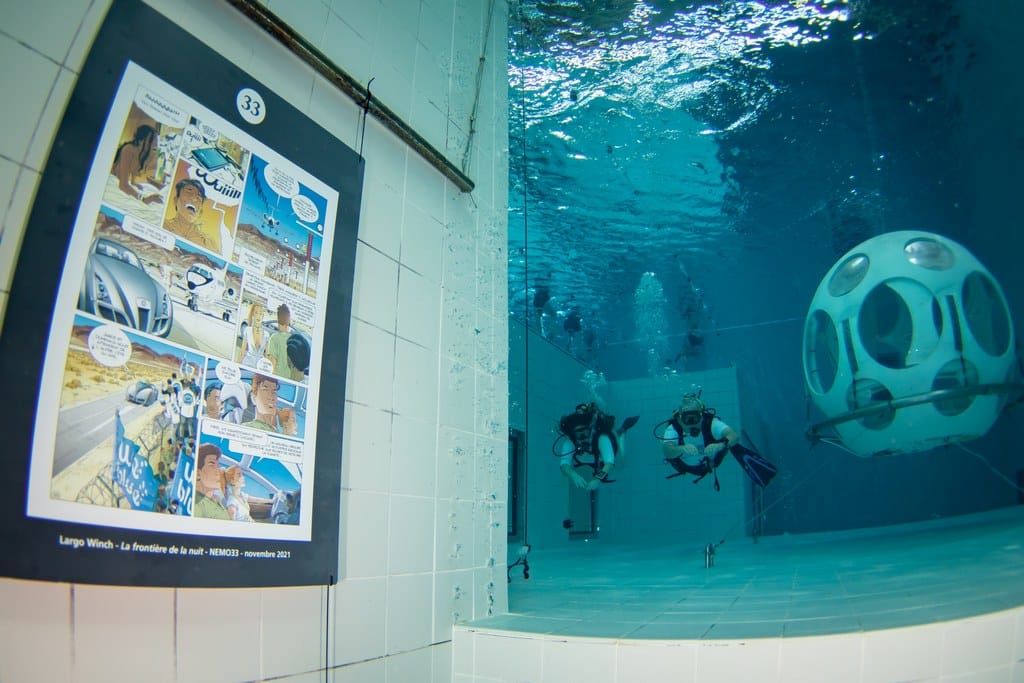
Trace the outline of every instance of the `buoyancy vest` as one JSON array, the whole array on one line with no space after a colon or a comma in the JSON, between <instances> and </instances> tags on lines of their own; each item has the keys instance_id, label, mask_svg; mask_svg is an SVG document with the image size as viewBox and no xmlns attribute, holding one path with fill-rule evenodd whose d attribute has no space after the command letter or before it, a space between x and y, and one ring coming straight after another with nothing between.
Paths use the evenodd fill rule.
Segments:
<instances>
[{"instance_id":1,"label":"buoyancy vest","mask_svg":"<svg viewBox=\"0 0 1024 683\"><path fill-rule=\"evenodd\" d=\"M701 428L701 433L705 446L711 443L722 443L727 442L727 438L714 438L711 428L712 423L716 416L714 410L705 409L702 413ZM689 428L682 425L680 421L678 413L674 413L669 422L676 431L678 445L684 445L684 438L689 432Z\"/></svg>"}]
</instances>

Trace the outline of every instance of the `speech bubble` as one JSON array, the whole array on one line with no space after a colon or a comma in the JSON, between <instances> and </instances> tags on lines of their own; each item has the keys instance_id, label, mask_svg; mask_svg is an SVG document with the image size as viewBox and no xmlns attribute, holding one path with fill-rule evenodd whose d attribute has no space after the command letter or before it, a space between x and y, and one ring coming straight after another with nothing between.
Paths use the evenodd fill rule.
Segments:
<instances>
[{"instance_id":1,"label":"speech bubble","mask_svg":"<svg viewBox=\"0 0 1024 683\"><path fill-rule=\"evenodd\" d=\"M173 249L175 245L175 236L172 234L162 229L144 222L130 215L126 215L123 224L125 232L132 234L155 244L169 251Z\"/></svg>"},{"instance_id":2,"label":"speech bubble","mask_svg":"<svg viewBox=\"0 0 1024 683\"><path fill-rule=\"evenodd\" d=\"M236 383L240 380L241 374L240 370L237 364L229 361L222 361L215 367L215 372L218 379L224 384L232 384Z\"/></svg>"},{"instance_id":3,"label":"speech bubble","mask_svg":"<svg viewBox=\"0 0 1024 683\"><path fill-rule=\"evenodd\" d=\"M126 334L119 328L113 325L103 325L93 329L90 333L87 342L90 353L96 361L107 367L122 367L131 356L132 346Z\"/></svg>"},{"instance_id":4,"label":"speech bubble","mask_svg":"<svg viewBox=\"0 0 1024 683\"><path fill-rule=\"evenodd\" d=\"M302 463L303 447L301 443L281 439L271 438L266 443L260 454L264 457L271 458L280 461Z\"/></svg>"},{"instance_id":5,"label":"speech bubble","mask_svg":"<svg viewBox=\"0 0 1024 683\"><path fill-rule=\"evenodd\" d=\"M138 93L134 101L135 105L154 120L160 123L179 128L183 127L187 121L187 114L176 106L145 88L140 86Z\"/></svg>"},{"instance_id":6,"label":"speech bubble","mask_svg":"<svg viewBox=\"0 0 1024 683\"><path fill-rule=\"evenodd\" d=\"M317 208L313 201L304 195L300 194L292 198L291 204L292 209L300 220L306 223L312 223L318 220L320 216Z\"/></svg>"},{"instance_id":7,"label":"speech bubble","mask_svg":"<svg viewBox=\"0 0 1024 683\"><path fill-rule=\"evenodd\" d=\"M260 357L257 361L256 367L259 372L263 374L273 374L273 364L270 360L265 357Z\"/></svg>"},{"instance_id":8,"label":"speech bubble","mask_svg":"<svg viewBox=\"0 0 1024 683\"><path fill-rule=\"evenodd\" d=\"M294 177L278 167L268 163L264 170L265 179L268 185L272 189L279 195L283 197L291 198L299 194L300 189L298 181Z\"/></svg>"},{"instance_id":9,"label":"speech bubble","mask_svg":"<svg viewBox=\"0 0 1024 683\"><path fill-rule=\"evenodd\" d=\"M184 132L184 138L187 147L196 147L204 143L203 137L196 125L190 125Z\"/></svg>"},{"instance_id":10,"label":"speech bubble","mask_svg":"<svg viewBox=\"0 0 1024 683\"><path fill-rule=\"evenodd\" d=\"M237 251L238 253L237 262L247 273L251 272L262 275L265 272L267 259L264 255L240 246Z\"/></svg>"}]
</instances>

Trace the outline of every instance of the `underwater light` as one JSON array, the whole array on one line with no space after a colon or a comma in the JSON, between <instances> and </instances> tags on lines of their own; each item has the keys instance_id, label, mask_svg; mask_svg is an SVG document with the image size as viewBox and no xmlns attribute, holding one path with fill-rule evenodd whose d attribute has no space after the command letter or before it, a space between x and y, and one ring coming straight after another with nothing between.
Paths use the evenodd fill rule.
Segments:
<instances>
[{"instance_id":1,"label":"underwater light","mask_svg":"<svg viewBox=\"0 0 1024 683\"><path fill-rule=\"evenodd\" d=\"M805 380L811 401L825 417L808 429L809 438L838 445L861 457L914 452L981 437L990 429L1011 395L1021 391L1014 332L1005 296L991 273L964 247L942 236L925 232L899 231L873 237L848 252L829 270L815 293L804 325L803 360Z\"/></svg>"}]
</instances>

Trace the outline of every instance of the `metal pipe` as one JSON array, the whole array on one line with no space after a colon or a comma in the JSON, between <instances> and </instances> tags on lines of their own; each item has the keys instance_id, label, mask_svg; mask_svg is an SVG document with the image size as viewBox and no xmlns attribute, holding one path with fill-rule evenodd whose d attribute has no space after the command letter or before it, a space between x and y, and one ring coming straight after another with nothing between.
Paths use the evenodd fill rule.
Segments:
<instances>
[{"instance_id":1,"label":"metal pipe","mask_svg":"<svg viewBox=\"0 0 1024 683\"><path fill-rule=\"evenodd\" d=\"M256 0L226 0L330 82L375 118L450 180L463 192L470 192L475 188L475 183L389 108L374 98L368 89L361 85L282 20Z\"/></svg>"},{"instance_id":2,"label":"metal pipe","mask_svg":"<svg viewBox=\"0 0 1024 683\"><path fill-rule=\"evenodd\" d=\"M901 398L878 402L814 424L808 431L808 436L812 441L820 437L820 432L836 425L888 411L895 411L901 408L935 402L940 400L1003 393L1007 394L1024 390L1024 384L1016 383L991 383L934 390Z\"/></svg>"}]
</instances>

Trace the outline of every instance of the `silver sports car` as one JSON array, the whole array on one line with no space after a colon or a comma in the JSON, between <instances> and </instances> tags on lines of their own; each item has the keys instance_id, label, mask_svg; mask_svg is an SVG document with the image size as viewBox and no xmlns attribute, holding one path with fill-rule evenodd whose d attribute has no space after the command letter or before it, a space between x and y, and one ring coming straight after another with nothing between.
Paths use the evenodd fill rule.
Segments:
<instances>
[{"instance_id":1,"label":"silver sports car","mask_svg":"<svg viewBox=\"0 0 1024 683\"><path fill-rule=\"evenodd\" d=\"M173 304L165 288L146 273L138 256L134 251L112 240L100 237L93 242L87 262L78 304L79 309L99 316L107 320L144 332L164 337L170 333L173 316Z\"/></svg>"}]
</instances>

